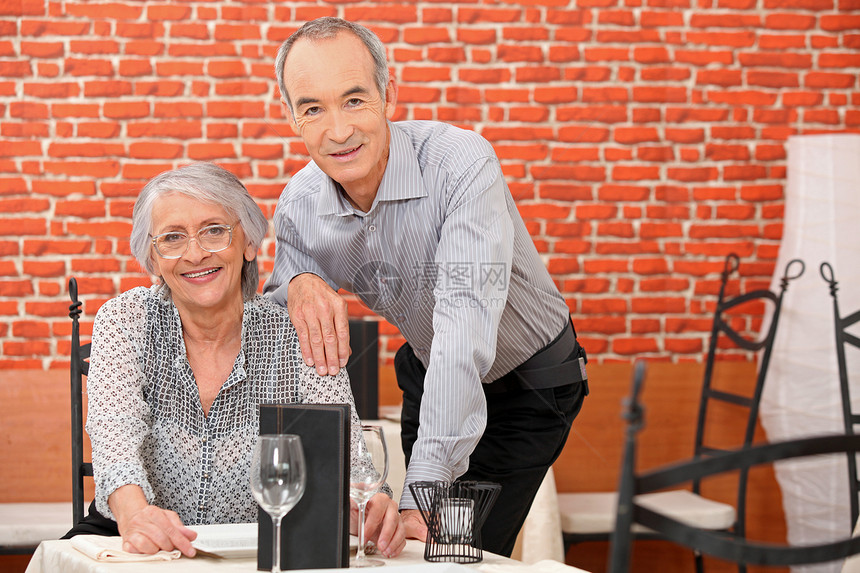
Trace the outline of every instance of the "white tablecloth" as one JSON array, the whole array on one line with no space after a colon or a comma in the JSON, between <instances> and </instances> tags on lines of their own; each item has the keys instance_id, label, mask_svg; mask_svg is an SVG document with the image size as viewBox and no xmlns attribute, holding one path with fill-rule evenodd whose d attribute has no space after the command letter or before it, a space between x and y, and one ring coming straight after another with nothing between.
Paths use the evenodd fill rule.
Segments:
<instances>
[{"instance_id":1,"label":"white tablecloth","mask_svg":"<svg viewBox=\"0 0 860 573\"><path fill-rule=\"evenodd\" d=\"M256 571L256 558L232 559L215 559L199 557L194 559L182 558L173 561L161 562L119 563L105 563L95 561L73 548L68 540L43 541L37 549L27 568L25 573L159 573L163 572L184 573L205 572L214 571L218 573L236 572L249 573ZM451 564L433 564L423 561L424 543L414 540L408 540L405 551L398 557L386 560L386 567L384 571L439 573L466 568L481 570L504 565L506 570L510 567L512 571L532 572L540 569L516 561L483 551L483 562L465 566L455 566ZM585 573L578 569L561 566L570 573ZM314 571L340 571L335 569Z\"/></svg>"}]
</instances>

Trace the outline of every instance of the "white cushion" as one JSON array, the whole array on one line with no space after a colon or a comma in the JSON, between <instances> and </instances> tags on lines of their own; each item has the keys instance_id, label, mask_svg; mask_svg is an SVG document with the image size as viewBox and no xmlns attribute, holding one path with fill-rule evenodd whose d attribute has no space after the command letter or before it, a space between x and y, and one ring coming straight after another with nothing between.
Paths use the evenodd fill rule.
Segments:
<instances>
[{"instance_id":1,"label":"white cushion","mask_svg":"<svg viewBox=\"0 0 860 573\"><path fill-rule=\"evenodd\" d=\"M667 515L682 522L702 529L715 530L727 529L735 523L736 513L733 506L701 497L687 490L674 490L636 496L636 503L644 507ZM616 492L591 492L589 493L562 493L558 494L563 532L578 534L609 533L614 529L618 497ZM636 532L644 532L649 530L638 524L634 524L632 530Z\"/></svg>"},{"instance_id":2,"label":"white cushion","mask_svg":"<svg viewBox=\"0 0 860 573\"><path fill-rule=\"evenodd\" d=\"M64 535L71 529L73 519L71 502L60 502L58 503L0 503L0 546L15 547L34 547L44 540L57 539Z\"/></svg>"}]
</instances>

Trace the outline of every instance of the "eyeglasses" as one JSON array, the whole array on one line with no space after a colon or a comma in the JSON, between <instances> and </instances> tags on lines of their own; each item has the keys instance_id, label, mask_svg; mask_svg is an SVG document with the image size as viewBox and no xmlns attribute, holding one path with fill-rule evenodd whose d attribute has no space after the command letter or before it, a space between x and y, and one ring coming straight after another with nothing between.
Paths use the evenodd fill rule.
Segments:
<instances>
[{"instance_id":1,"label":"eyeglasses","mask_svg":"<svg viewBox=\"0 0 860 573\"><path fill-rule=\"evenodd\" d=\"M152 242L158 254L164 259L178 259L186 253L190 245L191 240L195 240L202 250L212 253L223 251L232 244L232 231L234 226L218 224L214 224L200 228L194 237L190 237L187 233L179 231L173 231L160 234L153 237Z\"/></svg>"}]
</instances>

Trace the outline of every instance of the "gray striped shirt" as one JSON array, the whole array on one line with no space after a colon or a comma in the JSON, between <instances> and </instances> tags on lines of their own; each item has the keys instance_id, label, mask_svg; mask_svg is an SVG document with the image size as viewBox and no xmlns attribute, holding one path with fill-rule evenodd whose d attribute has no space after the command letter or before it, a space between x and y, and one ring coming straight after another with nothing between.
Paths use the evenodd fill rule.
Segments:
<instances>
[{"instance_id":1,"label":"gray striped shirt","mask_svg":"<svg viewBox=\"0 0 860 573\"><path fill-rule=\"evenodd\" d=\"M406 484L422 480L452 480L466 472L469 458L486 426L486 400L480 385L505 375L555 338L568 320L568 308L541 261L504 180L498 159L488 141L474 133L437 122L408 121L389 124L391 139L389 161L374 202L367 213L355 209L342 194L341 188L312 162L293 177L281 195L274 217L277 245L274 271L263 290L285 306L289 280L304 271L319 275L334 289L342 288L356 294L367 306L399 328L427 369L418 436L407 471ZM407 486L401 501L401 509L416 508Z\"/></svg>"}]
</instances>

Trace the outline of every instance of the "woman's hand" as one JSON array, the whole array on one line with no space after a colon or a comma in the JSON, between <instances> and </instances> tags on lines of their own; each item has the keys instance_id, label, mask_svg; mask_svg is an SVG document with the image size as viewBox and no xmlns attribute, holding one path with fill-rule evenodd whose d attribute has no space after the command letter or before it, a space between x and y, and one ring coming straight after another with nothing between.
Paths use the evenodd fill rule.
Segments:
<instances>
[{"instance_id":1,"label":"woman's hand","mask_svg":"<svg viewBox=\"0 0 860 573\"><path fill-rule=\"evenodd\" d=\"M194 557L196 551L190 543L198 536L196 532L184 526L179 517L175 512L148 504L139 485L126 485L115 490L108 499L111 510L116 518L120 534L123 540L123 550L134 553L153 554L161 550L169 551L177 549L185 556Z\"/></svg>"},{"instance_id":2,"label":"woman's hand","mask_svg":"<svg viewBox=\"0 0 860 573\"><path fill-rule=\"evenodd\" d=\"M405 529L395 502L384 493L377 493L367 504L365 516L365 533L366 541L373 541L380 552L387 558L395 557L401 553L406 544ZM359 513L357 505L351 499L350 530L352 534L357 534Z\"/></svg>"}]
</instances>

